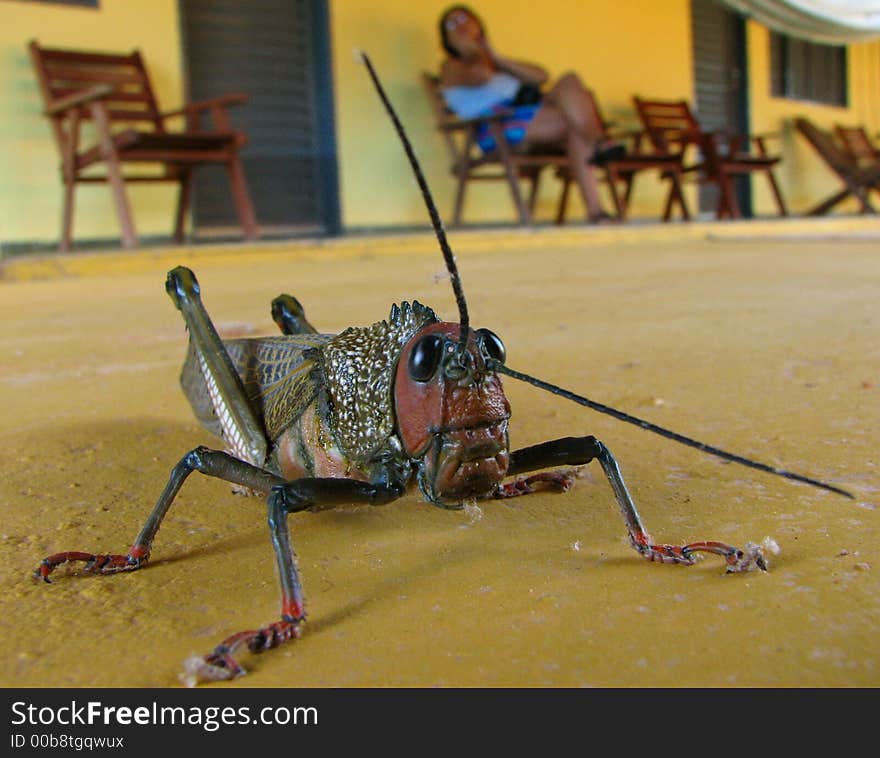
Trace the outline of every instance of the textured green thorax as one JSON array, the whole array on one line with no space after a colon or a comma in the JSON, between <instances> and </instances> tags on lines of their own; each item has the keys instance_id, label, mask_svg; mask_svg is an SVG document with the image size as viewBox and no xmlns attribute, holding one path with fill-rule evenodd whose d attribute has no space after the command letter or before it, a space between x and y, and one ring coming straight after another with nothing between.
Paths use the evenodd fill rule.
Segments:
<instances>
[{"instance_id":1,"label":"textured green thorax","mask_svg":"<svg viewBox=\"0 0 880 758\"><path fill-rule=\"evenodd\" d=\"M366 327L350 327L321 347L322 367L330 400L331 425L341 452L354 464L363 465L373 460L385 447L396 426L392 390L397 361L405 344L424 326L439 320L431 309L415 301L392 306L389 318Z\"/></svg>"}]
</instances>

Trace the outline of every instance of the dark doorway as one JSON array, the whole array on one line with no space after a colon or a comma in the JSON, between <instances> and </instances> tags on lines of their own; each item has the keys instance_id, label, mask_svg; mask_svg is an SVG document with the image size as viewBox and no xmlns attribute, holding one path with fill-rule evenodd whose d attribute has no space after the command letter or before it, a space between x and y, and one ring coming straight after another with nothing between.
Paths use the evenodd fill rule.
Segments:
<instances>
[{"instance_id":1,"label":"dark doorway","mask_svg":"<svg viewBox=\"0 0 880 758\"><path fill-rule=\"evenodd\" d=\"M246 131L249 140L241 155L259 226L265 235L333 234L340 228L327 0L179 0L188 100L201 100L232 92L248 93L249 103L230 110L233 126ZM222 167L211 167L197 171L192 204L196 234L200 237L223 236L238 225Z\"/></svg>"},{"instance_id":2,"label":"dark doorway","mask_svg":"<svg viewBox=\"0 0 880 758\"><path fill-rule=\"evenodd\" d=\"M731 11L717 0L691 0L692 34L696 101L695 106L701 126L708 131L718 130L741 134L749 133L748 103L748 73L746 55L746 34L744 17ZM752 217L751 186L748 177L737 177L735 181L738 202L744 216ZM700 212L708 212L717 207L718 186L709 185L701 187L699 200Z\"/></svg>"}]
</instances>

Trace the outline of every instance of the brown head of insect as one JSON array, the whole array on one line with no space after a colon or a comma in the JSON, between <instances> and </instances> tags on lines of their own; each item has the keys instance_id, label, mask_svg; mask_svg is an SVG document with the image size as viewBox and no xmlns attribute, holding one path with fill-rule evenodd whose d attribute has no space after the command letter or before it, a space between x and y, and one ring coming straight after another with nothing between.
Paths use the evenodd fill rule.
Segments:
<instances>
[{"instance_id":1,"label":"brown head of insect","mask_svg":"<svg viewBox=\"0 0 880 758\"><path fill-rule=\"evenodd\" d=\"M395 372L394 399L400 437L406 456L417 463L420 489L428 501L444 507L460 508L465 500L489 496L507 475L509 460L508 422L510 406L497 373L489 368L491 361L504 361L505 351L502 341L488 329L469 330L463 351L460 324L441 322L424 326L404 347Z\"/></svg>"}]
</instances>

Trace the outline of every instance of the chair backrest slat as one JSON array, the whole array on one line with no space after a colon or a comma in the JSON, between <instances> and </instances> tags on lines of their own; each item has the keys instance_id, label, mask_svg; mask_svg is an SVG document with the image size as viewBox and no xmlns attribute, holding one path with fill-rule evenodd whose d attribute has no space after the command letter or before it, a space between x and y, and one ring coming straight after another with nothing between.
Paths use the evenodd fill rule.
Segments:
<instances>
[{"instance_id":1,"label":"chair backrest slat","mask_svg":"<svg viewBox=\"0 0 880 758\"><path fill-rule=\"evenodd\" d=\"M674 149L681 150L689 141L696 142L700 127L687 102L683 101L649 101L636 96L634 100L637 112L654 149L661 153Z\"/></svg>"},{"instance_id":2,"label":"chair backrest slat","mask_svg":"<svg viewBox=\"0 0 880 758\"><path fill-rule=\"evenodd\" d=\"M40 80L41 90L47 105L62 98L103 83L114 87L114 93L106 98L109 118L113 121L130 122L150 122L157 131L162 129L157 102L140 53L136 50L128 54L85 52L41 47L36 41L31 41L30 46L34 66ZM81 116L88 118L90 113L86 109Z\"/></svg>"},{"instance_id":3,"label":"chair backrest slat","mask_svg":"<svg viewBox=\"0 0 880 758\"><path fill-rule=\"evenodd\" d=\"M839 174L844 176L848 175L856 169L856 161L836 143L831 133L817 126L806 118L796 118L795 126L827 163L832 168Z\"/></svg>"},{"instance_id":4,"label":"chair backrest slat","mask_svg":"<svg viewBox=\"0 0 880 758\"><path fill-rule=\"evenodd\" d=\"M835 131L843 147L856 162L877 163L879 151L873 144L864 127L860 126L850 127L837 124Z\"/></svg>"},{"instance_id":5,"label":"chair backrest slat","mask_svg":"<svg viewBox=\"0 0 880 758\"><path fill-rule=\"evenodd\" d=\"M422 75L422 80L432 111L437 129L443 136L452 165L453 171L465 157L463 153L463 147L459 145L454 136L449 130L442 128L444 123L452 122L457 118L448 108L442 93L439 77L426 71Z\"/></svg>"}]
</instances>

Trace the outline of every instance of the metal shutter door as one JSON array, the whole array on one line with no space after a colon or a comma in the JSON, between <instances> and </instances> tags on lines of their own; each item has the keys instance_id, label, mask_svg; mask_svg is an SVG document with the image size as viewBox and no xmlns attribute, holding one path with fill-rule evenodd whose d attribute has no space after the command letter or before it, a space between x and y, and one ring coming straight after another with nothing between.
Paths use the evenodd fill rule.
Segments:
<instances>
[{"instance_id":1,"label":"metal shutter door","mask_svg":"<svg viewBox=\"0 0 880 758\"><path fill-rule=\"evenodd\" d=\"M241 154L259 225L265 234L335 230L338 223L337 185L326 1L310 0L181 0L180 5L189 99L193 101L239 91L249 94L248 104L230 109L233 126L247 132L249 142ZM223 167L208 167L196 173L193 201L194 221L198 232L219 233L236 228L237 222Z\"/></svg>"}]
</instances>

